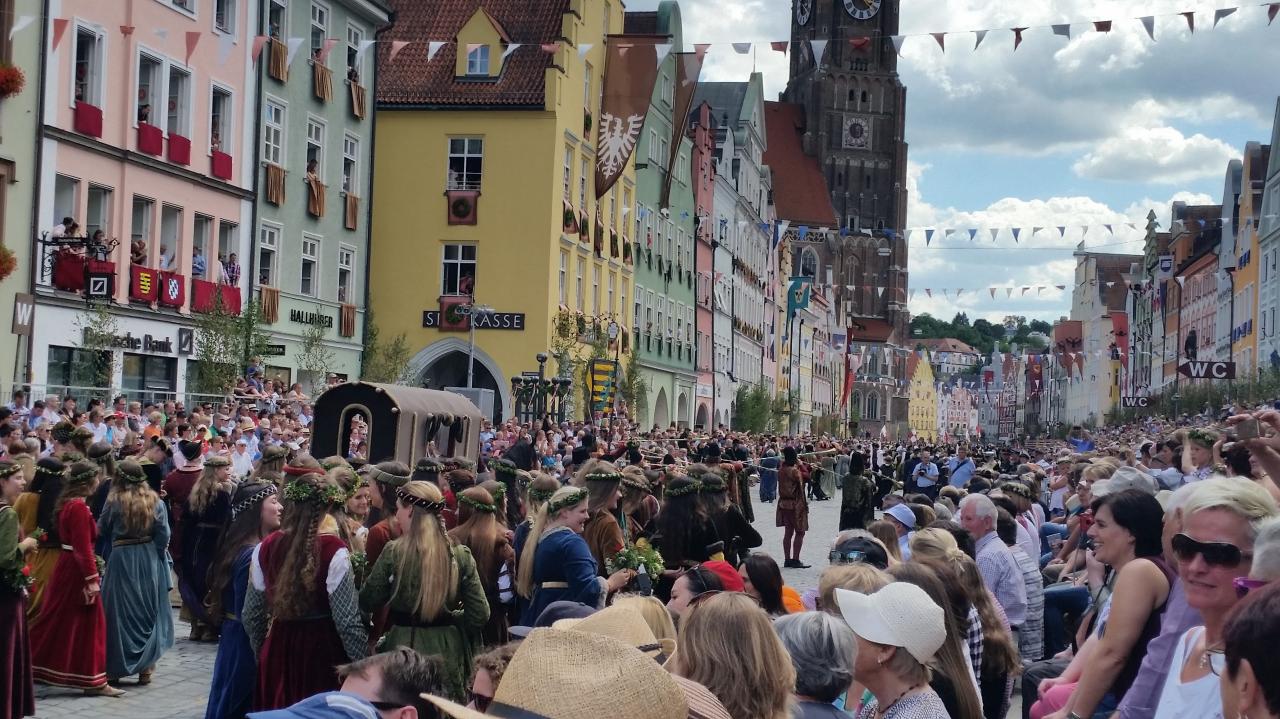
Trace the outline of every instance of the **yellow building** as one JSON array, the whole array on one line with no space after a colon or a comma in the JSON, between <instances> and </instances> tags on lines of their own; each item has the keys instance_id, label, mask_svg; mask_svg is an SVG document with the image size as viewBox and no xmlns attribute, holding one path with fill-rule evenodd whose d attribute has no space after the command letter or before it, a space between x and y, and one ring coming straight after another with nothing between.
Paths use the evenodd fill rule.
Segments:
<instances>
[{"instance_id":1,"label":"yellow building","mask_svg":"<svg viewBox=\"0 0 1280 719\"><path fill-rule=\"evenodd\" d=\"M1233 161L1228 165L1227 192L1238 197L1237 225L1223 230L1225 243L1228 232L1235 241L1234 252L1225 258L1227 266L1234 266L1237 270L1228 286L1234 289L1234 302L1228 305L1228 311L1234 310L1231 325L1230 359L1237 363L1237 378L1255 378L1259 367L1265 366L1266 358L1259 357L1257 322L1259 303L1259 269L1262 257L1258 228L1262 214L1262 189L1265 183L1269 157L1267 147L1255 142L1248 142L1241 161ZM1224 203L1231 200L1231 196L1224 196Z\"/></svg>"},{"instance_id":2,"label":"yellow building","mask_svg":"<svg viewBox=\"0 0 1280 719\"><path fill-rule=\"evenodd\" d=\"M926 357L922 357L922 351L909 353L908 360L909 393L908 418L910 429L917 439L932 441L937 439L937 423L938 397L931 364Z\"/></svg>"},{"instance_id":3,"label":"yellow building","mask_svg":"<svg viewBox=\"0 0 1280 719\"><path fill-rule=\"evenodd\" d=\"M522 4L491 3L489 9L461 0L395 0L395 25L380 35L381 71L378 93L373 232L369 285L374 319L383 339L405 333L412 352L407 382L433 388L467 386L470 339L466 319L453 310L471 291L477 307L493 310L475 321L473 386L494 390L494 416L512 415L511 377L539 369L537 354L567 350L585 359L591 337L603 336L611 319L624 326L632 294L629 218L634 221L634 160L608 195L595 202L594 126L599 114L605 58L605 32L622 33L622 2L575 0ZM545 367L552 377L561 369L553 357ZM391 60L397 41L410 42ZM583 376L577 371L573 382L580 393ZM626 350L630 340L623 332L619 349Z\"/></svg>"}]
</instances>

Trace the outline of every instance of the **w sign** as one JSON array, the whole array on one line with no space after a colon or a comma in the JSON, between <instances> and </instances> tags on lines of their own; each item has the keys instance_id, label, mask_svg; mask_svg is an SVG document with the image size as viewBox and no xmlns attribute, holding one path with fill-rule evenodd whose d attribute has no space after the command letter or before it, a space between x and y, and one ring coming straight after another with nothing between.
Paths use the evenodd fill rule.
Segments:
<instances>
[{"instance_id":1,"label":"w sign","mask_svg":"<svg viewBox=\"0 0 1280 719\"><path fill-rule=\"evenodd\" d=\"M1178 367L1179 373L1189 378L1198 379L1206 378L1213 379L1235 379L1235 366L1234 362L1187 361Z\"/></svg>"},{"instance_id":2,"label":"w sign","mask_svg":"<svg viewBox=\"0 0 1280 719\"><path fill-rule=\"evenodd\" d=\"M1122 398L1122 407L1127 409L1140 408L1147 408L1149 405L1149 398L1144 396L1127 396Z\"/></svg>"}]
</instances>

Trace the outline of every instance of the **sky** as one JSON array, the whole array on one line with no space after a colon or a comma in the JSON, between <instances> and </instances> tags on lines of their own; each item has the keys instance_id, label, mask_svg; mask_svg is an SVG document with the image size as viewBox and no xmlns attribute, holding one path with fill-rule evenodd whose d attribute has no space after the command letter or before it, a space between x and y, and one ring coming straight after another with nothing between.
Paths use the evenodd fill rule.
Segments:
<instances>
[{"instance_id":1,"label":"sky","mask_svg":"<svg viewBox=\"0 0 1280 719\"><path fill-rule=\"evenodd\" d=\"M949 320L958 311L995 321L1011 314L1052 321L1069 314L1077 244L1103 252L1141 254L1146 216L1154 210L1163 229L1169 226L1170 203L1220 204L1228 161L1241 157L1246 141L1269 143L1280 87L1280 17L1268 28L1267 6L1252 0L1214 25L1215 10L1236 6L1240 0L1040 0L1026 4L983 0L912 0L902 3L900 76L907 89L908 228L936 228L928 245L923 230L910 232L910 310ZM685 43L712 43L701 79L715 81L746 80L753 68L763 73L767 99L776 99L787 81L787 58L762 43L752 55L737 55L728 43L789 40L791 0L681 0ZM627 10L652 10L660 0L629 0ZM1155 14L1153 42L1138 18ZM1047 26L1070 22L1070 39L1056 34ZM1094 32L1095 20L1114 20L1110 33ZM1016 52L1012 27L1028 27ZM1195 33L1189 33L1183 12L1194 11ZM930 33L946 32L944 53ZM977 29L992 29L975 51ZM1009 227L1023 228L1015 244ZM994 242L987 228L1002 228ZM982 228L972 242L968 228Z\"/></svg>"}]
</instances>

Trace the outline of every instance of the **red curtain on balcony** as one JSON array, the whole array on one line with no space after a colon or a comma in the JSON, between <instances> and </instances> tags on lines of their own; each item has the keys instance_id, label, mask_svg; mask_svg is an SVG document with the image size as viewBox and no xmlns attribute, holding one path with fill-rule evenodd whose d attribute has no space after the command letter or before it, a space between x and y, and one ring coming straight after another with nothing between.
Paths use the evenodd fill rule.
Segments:
<instances>
[{"instance_id":1,"label":"red curtain on balcony","mask_svg":"<svg viewBox=\"0 0 1280 719\"><path fill-rule=\"evenodd\" d=\"M218 288L221 293L223 306L229 314L240 315L242 307L242 299L238 286L219 284Z\"/></svg>"},{"instance_id":2,"label":"red curtain on balcony","mask_svg":"<svg viewBox=\"0 0 1280 719\"><path fill-rule=\"evenodd\" d=\"M129 292L130 299L149 303L156 301L159 295L160 280L159 273L156 269L146 267L139 265L132 265Z\"/></svg>"},{"instance_id":3,"label":"red curtain on balcony","mask_svg":"<svg viewBox=\"0 0 1280 719\"><path fill-rule=\"evenodd\" d=\"M196 312L209 312L214 308L215 304L214 298L217 292L217 284L204 280L193 278L191 281L191 309Z\"/></svg>"},{"instance_id":4,"label":"red curtain on balcony","mask_svg":"<svg viewBox=\"0 0 1280 719\"><path fill-rule=\"evenodd\" d=\"M233 174L233 160L232 156L226 153L215 150L211 154L211 173L213 177L224 180L231 181Z\"/></svg>"},{"instance_id":5,"label":"red curtain on balcony","mask_svg":"<svg viewBox=\"0 0 1280 719\"><path fill-rule=\"evenodd\" d=\"M190 139L170 132L168 140L168 159L172 162L183 165L190 165L191 145Z\"/></svg>"},{"instance_id":6,"label":"red curtain on balcony","mask_svg":"<svg viewBox=\"0 0 1280 719\"><path fill-rule=\"evenodd\" d=\"M163 154L163 133L159 127L145 123L139 123L137 131L138 140L137 143L138 151L155 156L159 156Z\"/></svg>"},{"instance_id":7,"label":"red curtain on balcony","mask_svg":"<svg viewBox=\"0 0 1280 719\"><path fill-rule=\"evenodd\" d=\"M177 273L161 271L160 276L161 282L158 300L160 304L172 307L180 307L184 304L186 295L185 286L185 277Z\"/></svg>"},{"instance_id":8,"label":"red curtain on balcony","mask_svg":"<svg viewBox=\"0 0 1280 719\"><path fill-rule=\"evenodd\" d=\"M97 138L102 137L103 125L103 116L101 108L82 101L77 101L73 115L73 129L82 134Z\"/></svg>"},{"instance_id":9,"label":"red curtain on balcony","mask_svg":"<svg viewBox=\"0 0 1280 719\"><path fill-rule=\"evenodd\" d=\"M68 249L62 249L55 252L53 267L53 285L58 289L75 292L83 291L85 284L85 257Z\"/></svg>"}]
</instances>

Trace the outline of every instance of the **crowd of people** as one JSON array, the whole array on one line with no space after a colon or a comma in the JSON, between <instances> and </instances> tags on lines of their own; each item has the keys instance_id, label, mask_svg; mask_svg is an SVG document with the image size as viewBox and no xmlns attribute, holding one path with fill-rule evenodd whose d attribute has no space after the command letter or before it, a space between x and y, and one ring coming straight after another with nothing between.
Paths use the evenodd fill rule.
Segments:
<instances>
[{"instance_id":1,"label":"crowd of people","mask_svg":"<svg viewBox=\"0 0 1280 719\"><path fill-rule=\"evenodd\" d=\"M116 698L152 682L175 641L175 605L193 641L217 644L205 717L625 717L973 719L1008 716L1018 695L1025 718L1280 716L1280 672L1266 654L1280 637L1280 444L1280 412L1259 410L1190 426L1143 424L1025 444L889 442L617 426L611 432L585 424L483 425L479 446L449 457L427 444L415 465L365 455L361 431L336 456L316 457L309 446L310 400L296 386L282 396L252 366L234 396L188 410L175 403L45 401L28 407L21 392L0 413L0 719L34 714L34 682ZM797 582L812 511L839 516L816 587ZM782 532L781 563L756 528L769 520Z\"/></svg>"}]
</instances>

